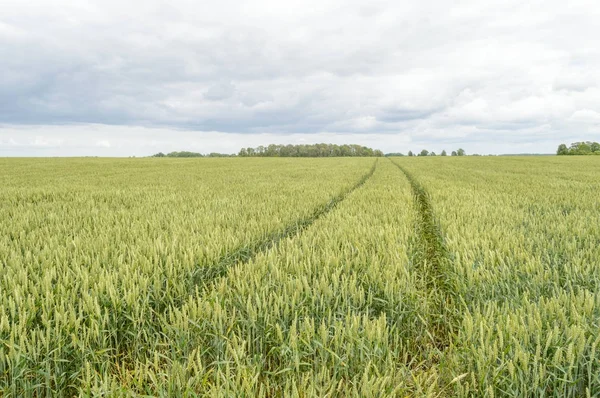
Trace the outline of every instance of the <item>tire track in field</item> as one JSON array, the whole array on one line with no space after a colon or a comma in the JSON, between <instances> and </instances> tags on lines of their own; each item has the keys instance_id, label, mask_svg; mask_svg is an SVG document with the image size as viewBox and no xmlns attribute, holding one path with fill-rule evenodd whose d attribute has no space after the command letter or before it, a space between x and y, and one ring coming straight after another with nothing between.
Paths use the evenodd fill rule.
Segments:
<instances>
[{"instance_id":1,"label":"tire track in field","mask_svg":"<svg viewBox=\"0 0 600 398\"><path fill-rule=\"evenodd\" d=\"M368 181L374 173L379 159L376 159L369 171L365 174L353 185L345 189L325 203L318 206L308 215L294 221L281 229L271 232L263 239L236 249L223 256L212 264L205 267L199 267L192 276L189 283L189 296L182 296L168 303L161 303L150 310L152 314L147 320L146 326L151 332L142 337L138 336L136 346L146 347L151 346L150 341L155 339L157 335L164 335L160 330L160 324L166 322L165 316L168 309L180 307L184 304L186 298L197 293L206 294L220 278L224 277L231 266L238 264L247 264L259 254L268 250L278 245L280 241L299 235L321 217L333 210L352 193ZM132 342L127 333L121 333L111 337L110 349L115 352L112 362L128 369L134 367L135 361L132 348ZM131 330L137 330L140 325L134 325L130 318L126 317L124 328ZM145 355L148 353L138 353L138 355ZM140 339L148 339L143 343Z\"/></svg>"},{"instance_id":2,"label":"tire track in field","mask_svg":"<svg viewBox=\"0 0 600 398\"><path fill-rule=\"evenodd\" d=\"M412 188L414 200L418 215L417 234L417 251L416 256L420 269L424 286L434 297L433 313L429 314L428 328L435 346L440 352L440 356L450 346L451 336L458 322L458 317L455 308L455 299L450 279L450 260L449 253L444 243L444 239L436 219L431 203L429 194L413 175L397 163L388 158L406 177Z\"/></svg>"},{"instance_id":3,"label":"tire track in field","mask_svg":"<svg viewBox=\"0 0 600 398\"><path fill-rule=\"evenodd\" d=\"M268 250L278 245L280 241L289 238L299 235L321 217L332 211L334 209L353 192L359 188L369 180L376 170L378 159L376 159L371 169L354 184L337 195L333 197L327 202L318 206L308 215L302 218L298 219L279 230L271 232L263 239L252 244L238 248L228 253L215 262L214 264L207 267L201 267L196 270L191 279L190 292L193 292L199 285L204 291L208 290L213 283L225 275L230 267L237 264L247 264L259 254Z\"/></svg>"}]
</instances>

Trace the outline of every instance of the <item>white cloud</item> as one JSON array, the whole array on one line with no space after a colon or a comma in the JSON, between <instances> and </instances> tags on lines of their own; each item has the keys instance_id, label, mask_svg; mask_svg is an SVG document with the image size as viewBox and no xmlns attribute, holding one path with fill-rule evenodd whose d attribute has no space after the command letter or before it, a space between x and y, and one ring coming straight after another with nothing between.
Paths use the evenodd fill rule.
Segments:
<instances>
[{"instance_id":1,"label":"white cloud","mask_svg":"<svg viewBox=\"0 0 600 398\"><path fill-rule=\"evenodd\" d=\"M96 146L99 147L106 148L110 148L111 146L110 142L107 140L101 140L96 142Z\"/></svg>"},{"instance_id":2,"label":"white cloud","mask_svg":"<svg viewBox=\"0 0 600 398\"><path fill-rule=\"evenodd\" d=\"M588 109L582 109L584 110L579 110L573 113L570 119L574 121L589 124L600 124L600 113L596 111Z\"/></svg>"},{"instance_id":3,"label":"white cloud","mask_svg":"<svg viewBox=\"0 0 600 398\"><path fill-rule=\"evenodd\" d=\"M48 141L45 137L41 136L35 136L30 142L32 146L45 147L51 146L52 145L50 141Z\"/></svg>"}]
</instances>

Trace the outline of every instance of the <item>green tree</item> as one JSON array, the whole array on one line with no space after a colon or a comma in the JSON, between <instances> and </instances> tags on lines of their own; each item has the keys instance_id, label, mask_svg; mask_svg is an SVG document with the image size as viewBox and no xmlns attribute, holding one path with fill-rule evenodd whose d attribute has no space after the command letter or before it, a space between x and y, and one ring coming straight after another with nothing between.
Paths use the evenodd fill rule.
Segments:
<instances>
[{"instance_id":1,"label":"green tree","mask_svg":"<svg viewBox=\"0 0 600 398\"><path fill-rule=\"evenodd\" d=\"M316 144L294 145L279 145L273 144L266 146L259 146L256 148L244 148L239 151L239 156L283 157L323 157L346 156L363 156L368 157L379 156L383 156L383 152L365 146L355 145L339 145L333 144L320 143Z\"/></svg>"},{"instance_id":2,"label":"green tree","mask_svg":"<svg viewBox=\"0 0 600 398\"><path fill-rule=\"evenodd\" d=\"M569 149L569 153L572 155L586 155L590 153L591 153L591 146L586 142L574 142L576 143L572 143Z\"/></svg>"},{"instance_id":3,"label":"green tree","mask_svg":"<svg viewBox=\"0 0 600 398\"><path fill-rule=\"evenodd\" d=\"M441 153L441 156L447 156L447 154L445 150L444 149Z\"/></svg>"},{"instance_id":4,"label":"green tree","mask_svg":"<svg viewBox=\"0 0 600 398\"><path fill-rule=\"evenodd\" d=\"M171 152L166 155L167 157L186 158L198 157L202 157L205 156L200 153L198 153L187 151L179 151L181 152L173 151L175 152Z\"/></svg>"},{"instance_id":5,"label":"green tree","mask_svg":"<svg viewBox=\"0 0 600 398\"><path fill-rule=\"evenodd\" d=\"M557 150L557 155L600 155L600 143L596 142L587 141L583 142L577 142L571 143L570 147L567 148L565 144L560 144Z\"/></svg>"},{"instance_id":6,"label":"green tree","mask_svg":"<svg viewBox=\"0 0 600 398\"><path fill-rule=\"evenodd\" d=\"M342 145L340 148L340 156L350 156L352 153L352 148L350 148L350 145Z\"/></svg>"},{"instance_id":7,"label":"green tree","mask_svg":"<svg viewBox=\"0 0 600 398\"><path fill-rule=\"evenodd\" d=\"M425 149L423 149L418 156L427 156L429 155L429 151L428 151Z\"/></svg>"},{"instance_id":8,"label":"green tree","mask_svg":"<svg viewBox=\"0 0 600 398\"><path fill-rule=\"evenodd\" d=\"M269 157L274 157L279 156L280 147L278 145L272 144L265 149L265 155Z\"/></svg>"},{"instance_id":9,"label":"green tree","mask_svg":"<svg viewBox=\"0 0 600 398\"><path fill-rule=\"evenodd\" d=\"M459 148L457 152L457 155L460 156L465 156L466 154L464 150L465 149Z\"/></svg>"},{"instance_id":10,"label":"green tree","mask_svg":"<svg viewBox=\"0 0 600 398\"><path fill-rule=\"evenodd\" d=\"M409 150L408 152L408 156L410 157L414 156L413 152Z\"/></svg>"},{"instance_id":11,"label":"green tree","mask_svg":"<svg viewBox=\"0 0 600 398\"><path fill-rule=\"evenodd\" d=\"M557 155L567 155L569 154L569 150L566 144L560 144L557 150Z\"/></svg>"},{"instance_id":12,"label":"green tree","mask_svg":"<svg viewBox=\"0 0 600 398\"><path fill-rule=\"evenodd\" d=\"M456 151L452 151L451 154L451 156L458 156L458 155Z\"/></svg>"}]
</instances>

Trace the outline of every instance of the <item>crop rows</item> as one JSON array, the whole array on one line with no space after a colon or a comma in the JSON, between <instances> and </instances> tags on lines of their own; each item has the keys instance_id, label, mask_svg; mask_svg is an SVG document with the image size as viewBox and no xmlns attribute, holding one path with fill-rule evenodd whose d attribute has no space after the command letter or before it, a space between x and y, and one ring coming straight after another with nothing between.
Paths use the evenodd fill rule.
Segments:
<instances>
[{"instance_id":1,"label":"crop rows","mask_svg":"<svg viewBox=\"0 0 600 398\"><path fill-rule=\"evenodd\" d=\"M427 368L428 348L434 343L426 328L431 314L429 293L419 275L419 264L411 261L409 250L415 221L409 184L390 162L381 162L373 177L339 204L335 210L320 218L299 236L285 240L246 263L234 266L210 291L190 297L186 304L169 312L162 333L165 338L154 346L154 356L108 378L90 378L91 391L133 391L137 393L166 396L181 392L212 396L393 396L420 392L423 385L435 388L437 377L435 368Z\"/></svg>"},{"instance_id":2,"label":"crop rows","mask_svg":"<svg viewBox=\"0 0 600 398\"><path fill-rule=\"evenodd\" d=\"M0 219L7 221L0 225L0 326L0 396L252 396L261 397L532 396L579 397L600 395L600 271L600 165L592 159L556 158L398 158L388 159L256 159L0 160Z\"/></svg>"},{"instance_id":3,"label":"crop rows","mask_svg":"<svg viewBox=\"0 0 600 398\"><path fill-rule=\"evenodd\" d=\"M170 307L186 300L199 269L209 267L239 248L255 246L271 235L308 216L359 180L374 160L326 159L317 164L309 160L246 162L243 168L226 160L75 160L6 160L1 162L0 220L0 262L3 271L0 280L0 392L15 395L72 395L85 383L83 376L86 369L97 374L111 374L120 362L146 357L150 351L145 342L155 339L163 313Z\"/></svg>"},{"instance_id":4,"label":"crop rows","mask_svg":"<svg viewBox=\"0 0 600 398\"><path fill-rule=\"evenodd\" d=\"M463 312L460 323L444 359L454 376L467 375L455 387L454 394L462 396L546 396L565 397L596 396L600 395L600 355L597 350L600 339L600 179L600 163L584 159L570 161L558 158L537 159L533 158L491 159L429 159L410 162L400 159L396 160L427 188L444 237L453 271L452 288L462 304L456 309Z\"/></svg>"}]
</instances>

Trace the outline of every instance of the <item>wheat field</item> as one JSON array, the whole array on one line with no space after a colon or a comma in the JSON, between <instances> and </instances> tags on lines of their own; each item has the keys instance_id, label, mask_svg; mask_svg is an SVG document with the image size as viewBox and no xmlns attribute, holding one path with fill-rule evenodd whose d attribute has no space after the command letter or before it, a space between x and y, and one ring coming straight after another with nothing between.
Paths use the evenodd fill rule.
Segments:
<instances>
[{"instance_id":1,"label":"wheat field","mask_svg":"<svg viewBox=\"0 0 600 398\"><path fill-rule=\"evenodd\" d=\"M583 157L402 157L398 158L32 159L0 159L0 397L78 396L295 397L471 397L585 397L600 396L600 177L600 161Z\"/></svg>"}]
</instances>

